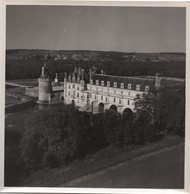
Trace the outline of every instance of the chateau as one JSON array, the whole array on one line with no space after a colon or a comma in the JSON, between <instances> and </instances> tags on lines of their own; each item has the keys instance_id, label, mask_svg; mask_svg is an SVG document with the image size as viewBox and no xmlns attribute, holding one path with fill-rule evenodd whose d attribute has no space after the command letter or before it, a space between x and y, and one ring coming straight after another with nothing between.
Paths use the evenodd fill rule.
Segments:
<instances>
[{"instance_id":1,"label":"chateau","mask_svg":"<svg viewBox=\"0 0 190 194\"><path fill-rule=\"evenodd\" d=\"M134 99L136 98L137 94L141 96L143 94L154 88L159 88L161 85L161 77L157 74L151 77L128 77L108 75L104 74L102 70L100 74L95 73L97 72L90 69L89 73L85 73L83 69L79 68L74 69L73 73L64 73L64 82L59 82L57 74L54 82L51 82L48 75L46 66L42 66L42 73L39 79L39 103L51 103L55 101L64 101L65 104L72 104L79 108L82 111L86 111L95 113L102 112L107 109L111 109L122 113L126 111L134 111Z\"/></svg>"},{"instance_id":2,"label":"chateau","mask_svg":"<svg viewBox=\"0 0 190 194\"><path fill-rule=\"evenodd\" d=\"M94 75L90 72L89 82L86 82L83 76L79 71L70 75L65 74L64 85L64 100L66 104L73 104L81 110L88 111L95 113L102 112L107 109L112 109L117 111L123 114L123 111L133 111L134 107L134 99L138 93L140 95L146 93L154 87L160 87L160 80L157 75L155 79L145 78L131 77L127 77L107 75L103 74L103 72L100 74L94 74Z\"/></svg>"}]
</instances>

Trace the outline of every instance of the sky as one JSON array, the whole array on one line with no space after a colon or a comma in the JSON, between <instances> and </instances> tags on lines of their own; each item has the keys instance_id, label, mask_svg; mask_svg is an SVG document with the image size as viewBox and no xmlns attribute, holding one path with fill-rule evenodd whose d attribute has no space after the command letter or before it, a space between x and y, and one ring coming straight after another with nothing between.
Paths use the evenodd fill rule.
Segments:
<instances>
[{"instance_id":1,"label":"sky","mask_svg":"<svg viewBox=\"0 0 190 194\"><path fill-rule=\"evenodd\" d=\"M9 5L7 6L6 25L6 49L33 49L68 50L92 50L109 51L132 52L185 52L186 12L185 8L163 7L110 7L76 6L59 6Z\"/></svg>"}]
</instances>

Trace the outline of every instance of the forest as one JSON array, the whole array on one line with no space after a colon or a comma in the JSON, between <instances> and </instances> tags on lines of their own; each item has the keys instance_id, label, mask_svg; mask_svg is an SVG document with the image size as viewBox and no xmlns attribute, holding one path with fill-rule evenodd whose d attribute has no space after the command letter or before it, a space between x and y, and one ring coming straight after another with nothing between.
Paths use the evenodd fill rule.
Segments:
<instances>
[{"instance_id":1,"label":"forest","mask_svg":"<svg viewBox=\"0 0 190 194\"><path fill-rule=\"evenodd\" d=\"M83 67L87 72L90 68L95 67L100 70L103 69L106 74L114 75L127 76L135 76L154 75L158 72L161 76L172 77L185 78L185 54L179 53L157 53L153 54L127 53L112 52L74 51L68 51L62 52L62 56L56 55L55 51L44 51L34 50L30 51L26 50L22 51L22 50L17 51L12 50L8 50L6 58L6 80L17 79L37 79L40 75L41 71L41 67L46 63L51 73L51 77L54 78L56 73L60 73L69 72L73 71L74 67Z\"/></svg>"}]
</instances>

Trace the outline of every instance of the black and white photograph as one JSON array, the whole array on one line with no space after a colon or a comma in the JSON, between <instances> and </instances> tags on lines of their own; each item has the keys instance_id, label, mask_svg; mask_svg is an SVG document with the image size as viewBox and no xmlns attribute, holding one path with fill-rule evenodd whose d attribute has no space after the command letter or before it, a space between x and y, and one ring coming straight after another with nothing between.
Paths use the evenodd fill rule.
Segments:
<instances>
[{"instance_id":1,"label":"black and white photograph","mask_svg":"<svg viewBox=\"0 0 190 194\"><path fill-rule=\"evenodd\" d=\"M98 188L139 189L184 189L185 162L186 104L186 7L142 6L118 6L64 5L6 5L5 89L4 136L5 140L4 153L4 187Z\"/></svg>"}]
</instances>

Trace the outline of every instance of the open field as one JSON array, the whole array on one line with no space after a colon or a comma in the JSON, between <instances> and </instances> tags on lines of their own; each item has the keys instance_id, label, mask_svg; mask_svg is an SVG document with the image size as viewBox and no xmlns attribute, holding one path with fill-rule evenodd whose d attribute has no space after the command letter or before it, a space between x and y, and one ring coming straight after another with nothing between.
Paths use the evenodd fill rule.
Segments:
<instances>
[{"instance_id":1,"label":"open field","mask_svg":"<svg viewBox=\"0 0 190 194\"><path fill-rule=\"evenodd\" d=\"M154 155L147 157L146 156L130 163L125 162L121 165L116 166L108 169L106 169L102 172L93 176L93 175L83 179L79 179L78 182L72 183L67 186L74 187L83 187L118 188L157 188L161 189L165 188L180 189L184 188L184 146L178 146L172 150L172 148Z\"/></svg>"},{"instance_id":2,"label":"open field","mask_svg":"<svg viewBox=\"0 0 190 194\"><path fill-rule=\"evenodd\" d=\"M5 106L13 104L15 104L21 101L19 98L13 96L7 95L5 97Z\"/></svg>"},{"instance_id":3,"label":"open field","mask_svg":"<svg viewBox=\"0 0 190 194\"><path fill-rule=\"evenodd\" d=\"M16 80L6 80L6 82L11 83L23 85L28 86L32 86L33 87L38 86L38 80L36 79L18 79Z\"/></svg>"},{"instance_id":4,"label":"open field","mask_svg":"<svg viewBox=\"0 0 190 194\"><path fill-rule=\"evenodd\" d=\"M136 187L141 187L136 184L134 179L130 182L129 179L126 183L127 172L123 175L123 180L120 184L121 177L118 177L118 181L116 185L110 183L110 179L107 184L104 176L98 176L97 180L93 184L90 180L82 179L86 175L94 178L93 174L95 174L102 170L110 171L109 169L120 163L130 162L132 159L131 165L119 170L122 171L130 171L129 176L136 178L135 174L139 176L147 181L147 186L145 183L144 187L150 187L151 181L149 185L148 182L154 176L155 181L160 181L159 188L169 188L172 183L175 186L176 179L178 181L174 175L174 179L172 173L176 174L175 171L179 166L179 176L183 178L183 174L184 162L183 164L184 157L183 148L179 149L181 150L179 154L173 154L173 164L169 170L170 174L167 176L167 173L164 175L166 179L169 177L173 179L168 180L171 184L167 184L164 180L160 180L161 175L159 173L159 169L163 169L163 174L165 169L167 169L171 162L165 163L165 157L162 163L164 166L158 166L158 161L153 161L145 162L146 170L151 163L153 171L154 168L154 172L149 171L145 172L142 167L139 172L139 169L135 171L133 176L133 172L129 169L133 168L133 159L140 157L144 158L145 154L151 155L155 152L161 153L158 150L167 149L171 146L175 146L182 143L183 145L183 139L176 137L165 137L160 141L149 145L139 146L135 146L131 148L127 148L126 150L114 150L111 148L106 148L94 154L87 156L85 159L77 160L70 164L62 167L36 171L28 177L23 180L18 186L35 186L46 186L53 187L57 186L64 187L62 186L77 187L116 187L130 187L130 184ZM180 184L173 188L183 188L183 179L181 179L179 183ZM113 180L115 175L109 174L106 176ZM140 168L142 162L138 161L137 167ZM76 179L80 180L76 183L75 181ZM155 172L152 176L151 178L151 173ZM139 180L138 184L140 185L141 181ZM170 156L166 159L169 160ZM123 186L119 185L123 183ZM159 154L157 159L159 158ZM74 184L72 181L74 180ZM162 158L159 159L162 160Z\"/></svg>"},{"instance_id":5,"label":"open field","mask_svg":"<svg viewBox=\"0 0 190 194\"><path fill-rule=\"evenodd\" d=\"M17 113L8 114L5 119L5 128L8 129L12 130L16 130L16 131L24 128L24 124L27 119L33 112L32 110L24 110L26 111L22 111Z\"/></svg>"}]
</instances>

